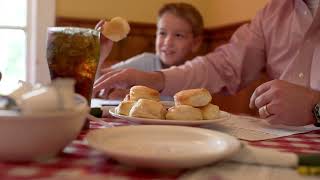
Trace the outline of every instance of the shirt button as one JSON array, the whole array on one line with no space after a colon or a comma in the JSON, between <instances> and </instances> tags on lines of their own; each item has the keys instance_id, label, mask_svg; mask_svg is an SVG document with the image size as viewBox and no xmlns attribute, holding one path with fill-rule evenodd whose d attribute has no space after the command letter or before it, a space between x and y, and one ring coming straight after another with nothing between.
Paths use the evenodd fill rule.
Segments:
<instances>
[{"instance_id":1,"label":"shirt button","mask_svg":"<svg viewBox=\"0 0 320 180\"><path fill-rule=\"evenodd\" d=\"M305 16L306 15L309 13L306 11L303 12Z\"/></svg>"},{"instance_id":2,"label":"shirt button","mask_svg":"<svg viewBox=\"0 0 320 180\"><path fill-rule=\"evenodd\" d=\"M304 77L304 75L301 71L301 73L299 73L298 77L301 79L305 78Z\"/></svg>"}]
</instances>

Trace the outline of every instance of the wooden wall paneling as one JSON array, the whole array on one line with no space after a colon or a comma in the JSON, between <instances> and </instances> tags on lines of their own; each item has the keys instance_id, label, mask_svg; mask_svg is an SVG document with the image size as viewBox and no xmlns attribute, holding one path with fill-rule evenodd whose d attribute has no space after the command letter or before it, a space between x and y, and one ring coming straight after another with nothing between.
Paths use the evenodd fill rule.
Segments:
<instances>
[{"instance_id":1,"label":"wooden wall paneling","mask_svg":"<svg viewBox=\"0 0 320 180\"><path fill-rule=\"evenodd\" d=\"M205 35L207 36L207 39L210 39L210 42L208 51L212 51L213 50L217 47L228 42L234 32L242 25L249 22L250 21L245 21L237 23L236 23L221 27L214 28L210 28L205 31Z\"/></svg>"}]
</instances>

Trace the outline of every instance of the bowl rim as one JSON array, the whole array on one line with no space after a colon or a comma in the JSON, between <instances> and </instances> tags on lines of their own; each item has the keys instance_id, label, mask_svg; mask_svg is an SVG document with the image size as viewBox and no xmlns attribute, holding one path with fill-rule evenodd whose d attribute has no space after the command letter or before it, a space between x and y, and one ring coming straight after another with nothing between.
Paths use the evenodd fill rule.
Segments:
<instances>
[{"instance_id":1,"label":"bowl rim","mask_svg":"<svg viewBox=\"0 0 320 180\"><path fill-rule=\"evenodd\" d=\"M75 114L84 113L88 113L90 108L89 109L87 101L82 95L78 94L75 94L76 104L74 108L70 110L56 111L45 112L35 113L29 113L25 114L21 113L8 113L5 115L0 115L0 120L6 118L4 119L30 118L53 117L70 116L74 116Z\"/></svg>"}]
</instances>

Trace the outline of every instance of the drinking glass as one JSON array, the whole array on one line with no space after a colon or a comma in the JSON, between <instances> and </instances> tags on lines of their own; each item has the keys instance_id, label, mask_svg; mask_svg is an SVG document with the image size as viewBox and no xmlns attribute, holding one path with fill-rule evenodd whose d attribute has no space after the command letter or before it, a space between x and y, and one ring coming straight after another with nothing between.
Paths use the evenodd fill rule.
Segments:
<instances>
[{"instance_id":1,"label":"drinking glass","mask_svg":"<svg viewBox=\"0 0 320 180\"><path fill-rule=\"evenodd\" d=\"M92 94L93 85L99 61L100 46L99 39L99 32L92 29L72 27L48 27L47 48L47 60L49 68L50 74L51 79L60 78L72 78L76 80L75 87L75 92L80 94L86 98L90 107Z\"/></svg>"}]
</instances>

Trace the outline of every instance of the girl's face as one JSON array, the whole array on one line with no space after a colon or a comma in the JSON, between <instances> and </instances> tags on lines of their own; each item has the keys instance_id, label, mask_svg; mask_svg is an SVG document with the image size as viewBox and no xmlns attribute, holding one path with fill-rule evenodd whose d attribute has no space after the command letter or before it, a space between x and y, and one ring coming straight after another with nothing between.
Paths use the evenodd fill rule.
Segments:
<instances>
[{"instance_id":1,"label":"girl's face","mask_svg":"<svg viewBox=\"0 0 320 180\"><path fill-rule=\"evenodd\" d=\"M168 66L184 64L183 63L187 60L192 53L196 52L199 47L201 42L200 37L194 37L191 25L185 20L171 13L164 13L160 18L157 24L156 48L156 53L160 58L164 64Z\"/></svg>"}]
</instances>

